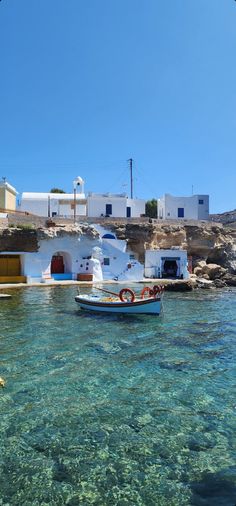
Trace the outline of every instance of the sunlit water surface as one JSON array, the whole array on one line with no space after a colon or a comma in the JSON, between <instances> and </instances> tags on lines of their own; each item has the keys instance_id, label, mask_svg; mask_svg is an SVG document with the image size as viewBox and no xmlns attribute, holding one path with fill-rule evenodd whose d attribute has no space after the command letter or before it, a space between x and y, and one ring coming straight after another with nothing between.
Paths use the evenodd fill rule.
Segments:
<instances>
[{"instance_id":1,"label":"sunlit water surface","mask_svg":"<svg viewBox=\"0 0 236 506\"><path fill-rule=\"evenodd\" d=\"M1 301L0 334L0 375L6 379L6 387L0 390L1 424L0 453L0 505L62 505L163 506L194 505L235 506L236 499L236 291L199 291L194 293L165 294L164 317L142 316L96 315L80 311L74 300L76 287L30 288L12 291L13 299Z\"/></svg>"}]
</instances>

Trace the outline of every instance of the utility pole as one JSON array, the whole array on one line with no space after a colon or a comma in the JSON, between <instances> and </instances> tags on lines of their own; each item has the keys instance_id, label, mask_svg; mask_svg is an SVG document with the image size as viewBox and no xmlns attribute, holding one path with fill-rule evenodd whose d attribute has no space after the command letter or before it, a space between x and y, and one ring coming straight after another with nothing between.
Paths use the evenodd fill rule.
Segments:
<instances>
[{"instance_id":1,"label":"utility pole","mask_svg":"<svg viewBox=\"0 0 236 506\"><path fill-rule=\"evenodd\" d=\"M76 223L76 184L74 187L74 223Z\"/></svg>"},{"instance_id":2,"label":"utility pole","mask_svg":"<svg viewBox=\"0 0 236 506\"><path fill-rule=\"evenodd\" d=\"M131 199L133 199L133 159L131 158L127 161L129 161L130 173L130 187Z\"/></svg>"}]
</instances>

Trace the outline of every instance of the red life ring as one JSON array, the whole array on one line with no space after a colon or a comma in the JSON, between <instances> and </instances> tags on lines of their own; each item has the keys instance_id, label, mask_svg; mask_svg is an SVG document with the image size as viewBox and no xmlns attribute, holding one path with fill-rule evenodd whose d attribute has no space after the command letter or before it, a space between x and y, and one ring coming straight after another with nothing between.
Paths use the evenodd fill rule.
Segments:
<instances>
[{"instance_id":1,"label":"red life ring","mask_svg":"<svg viewBox=\"0 0 236 506\"><path fill-rule=\"evenodd\" d=\"M119 295L121 301L124 302L134 302L135 298L135 294L134 293L131 289L127 288L124 288L120 290ZM127 295L125 294L129 294L131 298L130 299L130 300L123 296Z\"/></svg>"},{"instance_id":2,"label":"red life ring","mask_svg":"<svg viewBox=\"0 0 236 506\"><path fill-rule=\"evenodd\" d=\"M147 286L143 288L141 292L141 297L142 299L146 298L146 294L147 294L147 298L153 297L154 295L154 291L149 287Z\"/></svg>"}]
</instances>

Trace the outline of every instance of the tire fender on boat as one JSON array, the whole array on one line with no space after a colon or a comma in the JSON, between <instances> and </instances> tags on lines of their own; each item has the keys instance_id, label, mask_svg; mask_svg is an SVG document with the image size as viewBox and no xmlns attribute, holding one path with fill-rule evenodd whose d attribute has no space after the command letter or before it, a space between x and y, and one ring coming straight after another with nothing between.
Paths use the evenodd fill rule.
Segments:
<instances>
[{"instance_id":1,"label":"tire fender on boat","mask_svg":"<svg viewBox=\"0 0 236 506\"><path fill-rule=\"evenodd\" d=\"M164 290L164 286L160 285L155 285L153 288L155 298L158 294L162 294Z\"/></svg>"},{"instance_id":2,"label":"tire fender on boat","mask_svg":"<svg viewBox=\"0 0 236 506\"><path fill-rule=\"evenodd\" d=\"M135 295L133 291L129 288L124 288L120 290L119 295L121 301L123 302L127 302L126 298L125 297L124 298L125 294L130 294L131 298L130 302L134 302L135 298Z\"/></svg>"},{"instance_id":3,"label":"tire fender on boat","mask_svg":"<svg viewBox=\"0 0 236 506\"><path fill-rule=\"evenodd\" d=\"M154 290L147 286L143 288L141 292L141 297L142 299L146 298L146 294L147 296L148 297L153 297L154 295Z\"/></svg>"}]
</instances>

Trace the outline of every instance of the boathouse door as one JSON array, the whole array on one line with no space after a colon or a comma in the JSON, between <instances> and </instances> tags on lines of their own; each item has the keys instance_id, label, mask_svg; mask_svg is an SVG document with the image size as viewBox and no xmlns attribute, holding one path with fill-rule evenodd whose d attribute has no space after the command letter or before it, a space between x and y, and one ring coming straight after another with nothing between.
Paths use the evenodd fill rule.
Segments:
<instances>
[{"instance_id":1,"label":"boathouse door","mask_svg":"<svg viewBox=\"0 0 236 506\"><path fill-rule=\"evenodd\" d=\"M0 276L20 276L21 272L20 256L18 255L3 255L5 256L0 256Z\"/></svg>"}]
</instances>

